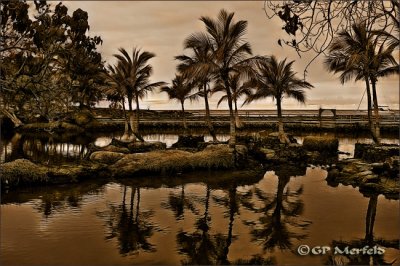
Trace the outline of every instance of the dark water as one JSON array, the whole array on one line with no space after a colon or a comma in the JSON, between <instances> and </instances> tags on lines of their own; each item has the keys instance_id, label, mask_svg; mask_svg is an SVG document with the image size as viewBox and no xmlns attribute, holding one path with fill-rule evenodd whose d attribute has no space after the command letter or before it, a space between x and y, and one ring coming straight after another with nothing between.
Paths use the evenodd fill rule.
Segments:
<instances>
[{"instance_id":1,"label":"dark water","mask_svg":"<svg viewBox=\"0 0 400 266\"><path fill-rule=\"evenodd\" d=\"M197 172L173 176L168 178L152 177L108 181L98 180L72 185L29 188L1 192L1 206L0 265L102 265L155 264L173 265L186 264L248 264L311 265L332 264L332 260L364 265L372 263L377 264L400 261L399 241L400 225L399 202L376 195L362 195L357 188L346 186L330 187L325 180L327 172L320 167L292 168L283 166L233 182L231 178L236 172ZM87 144L93 142L101 146L107 145L113 136L96 136L81 138L50 139L46 137L15 135L3 142L1 154L2 162L17 158L28 158L34 161L56 163L81 160L87 151ZM299 256L296 250L299 245L339 247L347 246L361 248L367 245L385 247L385 254L376 256L358 255L349 256L315 255ZM368 142L367 138L356 138L341 136L339 149L352 153L356 142ZM170 145L177 140L177 134L147 134L144 139L162 141ZM387 138L383 142L398 143L397 139ZM228 137L222 134L218 138L223 139ZM300 143L303 137L297 136Z\"/></svg>"},{"instance_id":2,"label":"dark water","mask_svg":"<svg viewBox=\"0 0 400 266\"><path fill-rule=\"evenodd\" d=\"M150 179L122 180L107 183L100 180L76 185L23 189L2 194L1 217L1 265L21 264L44 265L61 265L180 264L232 264L249 263L252 258L257 258L253 263L292 264L317 265L330 263L331 256L299 256L296 252L297 247L302 244L313 246L323 245L332 246L351 243L357 247L364 247L366 239L387 248L385 255L372 258L377 263L398 258L399 222L398 201L388 200L380 196L372 195L365 197L355 188L343 186L331 187L325 183L326 171L319 168L268 171L263 175L237 183L229 182L229 173L221 172L207 173L195 173L174 177L168 180L155 181ZM369 263L369 256L355 256L360 264ZM377 212L374 217L371 210Z\"/></svg>"}]
</instances>

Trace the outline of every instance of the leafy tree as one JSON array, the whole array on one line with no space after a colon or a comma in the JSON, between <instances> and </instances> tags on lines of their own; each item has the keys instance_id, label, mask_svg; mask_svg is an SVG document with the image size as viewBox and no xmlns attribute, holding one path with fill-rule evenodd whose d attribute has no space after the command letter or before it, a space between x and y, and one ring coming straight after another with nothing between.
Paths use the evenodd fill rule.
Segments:
<instances>
[{"instance_id":1,"label":"leafy tree","mask_svg":"<svg viewBox=\"0 0 400 266\"><path fill-rule=\"evenodd\" d=\"M131 56L124 48L119 48L120 54L114 54L118 61L114 67L117 69L120 80L118 82L123 88L126 99L127 97L130 116L130 121L131 129L134 134L139 140L144 141L139 132L139 119L140 113L139 100L144 98L149 92L166 84L163 82L158 82L150 83L150 77L153 72L153 67L147 62L155 56L155 54L145 51L142 52L139 48L133 48ZM134 123L134 118L132 110L132 101L134 100L136 104L136 113L135 111L136 118Z\"/></svg>"},{"instance_id":2,"label":"leafy tree","mask_svg":"<svg viewBox=\"0 0 400 266\"><path fill-rule=\"evenodd\" d=\"M68 14L68 9L61 3L53 7L43 2L36 1L36 10L31 10L29 5L23 2L10 1L1 3L3 24L2 29L2 48L0 52L3 64L1 68L1 85L2 111L12 117L14 111L28 118L32 115L38 114L51 120L61 113L67 110L71 100L83 104L92 105L102 98L101 85L103 81L101 73L103 68L100 55L96 50L96 46L102 42L99 37L89 37L86 32L89 28L87 13L79 9L74 12L71 18ZM33 19L29 18L29 11L34 14Z\"/></svg>"},{"instance_id":3,"label":"leafy tree","mask_svg":"<svg viewBox=\"0 0 400 266\"><path fill-rule=\"evenodd\" d=\"M304 89L309 89L313 87L311 84L296 77L296 73L292 70L293 61L287 63L286 60L278 61L274 55L268 58L259 59L259 72L258 77L254 80L252 82L256 89L255 93L249 96L245 102L246 103L256 100L271 97L276 101L278 119L279 137L282 143L286 143L290 142L284 131L283 124L281 103L284 97L288 97L293 98L302 103L305 103L305 94Z\"/></svg>"},{"instance_id":4,"label":"leafy tree","mask_svg":"<svg viewBox=\"0 0 400 266\"><path fill-rule=\"evenodd\" d=\"M162 87L160 91L165 92L168 94L169 99L173 99L180 102L182 110L182 116L185 135L187 132L187 128L188 130L186 119L184 104L185 101L188 100L192 101L197 100L200 94L198 93L192 93L193 89L193 83L191 83L181 75L176 75L172 82L172 86L171 87L167 86Z\"/></svg>"}]
</instances>

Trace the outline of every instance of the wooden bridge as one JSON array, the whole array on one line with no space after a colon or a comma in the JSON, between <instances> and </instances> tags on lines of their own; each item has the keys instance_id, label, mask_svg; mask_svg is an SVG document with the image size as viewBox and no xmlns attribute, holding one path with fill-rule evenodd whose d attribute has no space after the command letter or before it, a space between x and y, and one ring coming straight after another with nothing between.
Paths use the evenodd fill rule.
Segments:
<instances>
[{"instance_id":1,"label":"wooden bridge","mask_svg":"<svg viewBox=\"0 0 400 266\"><path fill-rule=\"evenodd\" d=\"M368 125L368 118L366 110L348 110L326 109L318 109L316 110L283 110L283 120L286 124L303 125L307 125L326 128L333 128L337 126L348 126L356 124L363 126ZM182 114L180 110L172 111L154 110L150 111L146 110L141 110L140 120L142 124L158 123L162 124L173 123L180 123L182 118ZM278 122L276 110L239 110L238 112L242 122L254 125L260 125ZM380 126L399 126L400 122L400 114L399 110L394 110L390 111L380 112ZM203 124L205 119L205 110L189 110L185 112L187 122L191 124ZM222 124L229 123L229 110L210 110L212 122ZM104 112L100 112L103 114L96 117L101 121L115 123L123 123L124 119L107 116Z\"/></svg>"}]
</instances>

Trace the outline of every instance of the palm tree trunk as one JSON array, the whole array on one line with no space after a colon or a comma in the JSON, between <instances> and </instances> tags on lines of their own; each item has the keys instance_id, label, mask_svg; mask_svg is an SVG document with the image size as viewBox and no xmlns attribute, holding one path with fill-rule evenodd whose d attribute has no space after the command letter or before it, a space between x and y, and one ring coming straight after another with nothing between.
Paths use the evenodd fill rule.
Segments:
<instances>
[{"instance_id":1,"label":"palm tree trunk","mask_svg":"<svg viewBox=\"0 0 400 266\"><path fill-rule=\"evenodd\" d=\"M370 130L373 140L375 143L379 143L375 133L375 128L374 124L372 120L372 107L371 109L372 104L370 86L369 81L369 77L367 76L365 76L366 87L367 97L367 104L368 122Z\"/></svg>"},{"instance_id":2,"label":"palm tree trunk","mask_svg":"<svg viewBox=\"0 0 400 266\"><path fill-rule=\"evenodd\" d=\"M139 121L140 113L139 100L138 93L135 94L136 107L136 111L135 113L136 117L134 126L135 130L134 128L133 132L138 139L143 142L144 142L144 140L140 134L139 131Z\"/></svg>"},{"instance_id":3,"label":"palm tree trunk","mask_svg":"<svg viewBox=\"0 0 400 266\"><path fill-rule=\"evenodd\" d=\"M278 128L279 138L281 143L290 143L290 142L287 136L284 131L283 121L282 116L281 101L280 97L277 97L277 106L278 124Z\"/></svg>"},{"instance_id":4,"label":"palm tree trunk","mask_svg":"<svg viewBox=\"0 0 400 266\"><path fill-rule=\"evenodd\" d=\"M187 128L188 130L186 119L184 105L184 101L181 101L182 115L183 123L184 131L184 135L188 134L187 133Z\"/></svg>"},{"instance_id":5,"label":"palm tree trunk","mask_svg":"<svg viewBox=\"0 0 400 266\"><path fill-rule=\"evenodd\" d=\"M235 115L235 124L237 128L241 128L242 126L238 112L237 104L237 100L235 99L234 99Z\"/></svg>"},{"instance_id":6,"label":"palm tree trunk","mask_svg":"<svg viewBox=\"0 0 400 266\"><path fill-rule=\"evenodd\" d=\"M128 103L129 113L130 127L131 131L128 133L129 137L131 136L131 132L134 132L134 128L133 123L134 119L133 114L132 101L132 97L128 97Z\"/></svg>"},{"instance_id":7,"label":"palm tree trunk","mask_svg":"<svg viewBox=\"0 0 400 266\"><path fill-rule=\"evenodd\" d=\"M207 83L204 83L203 86L204 96L206 112L206 123L209 130L209 132L212 137L214 142L216 142L218 141L216 137L215 131L211 121L209 105L208 98L207 87Z\"/></svg>"},{"instance_id":8,"label":"palm tree trunk","mask_svg":"<svg viewBox=\"0 0 400 266\"><path fill-rule=\"evenodd\" d=\"M369 201L366 218L366 231L365 240L369 242L367 243L373 243L373 231L376 213L377 203L377 195L373 195L375 196L371 196Z\"/></svg>"},{"instance_id":9,"label":"palm tree trunk","mask_svg":"<svg viewBox=\"0 0 400 266\"><path fill-rule=\"evenodd\" d=\"M236 199L236 185L229 189L229 221L228 232L224 248L223 249L222 253L218 261L218 264L224 265L228 265L229 263L228 259L229 249L232 242L233 232L233 227L235 216L236 210L237 212Z\"/></svg>"},{"instance_id":10,"label":"palm tree trunk","mask_svg":"<svg viewBox=\"0 0 400 266\"><path fill-rule=\"evenodd\" d=\"M229 145L231 148L235 148L236 144L236 131L235 118L233 110L233 103L232 96L229 85L227 76L224 76L223 78L225 87L226 89L228 101L228 103L230 114L230 134Z\"/></svg>"},{"instance_id":11,"label":"palm tree trunk","mask_svg":"<svg viewBox=\"0 0 400 266\"><path fill-rule=\"evenodd\" d=\"M124 102L124 98L122 101L123 114L125 122L124 134L123 135L121 139L126 140L124 139L129 139L129 121L128 117L126 113L125 103Z\"/></svg>"},{"instance_id":12,"label":"palm tree trunk","mask_svg":"<svg viewBox=\"0 0 400 266\"><path fill-rule=\"evenodd\" d=\"M377 143L380 143L380 123L379 108L377 96L376 89L376 80L372 78L371 79L372 88L373 96L374 116L375 120L375 132L377 140Z\"/></svg>"}]
</instances>

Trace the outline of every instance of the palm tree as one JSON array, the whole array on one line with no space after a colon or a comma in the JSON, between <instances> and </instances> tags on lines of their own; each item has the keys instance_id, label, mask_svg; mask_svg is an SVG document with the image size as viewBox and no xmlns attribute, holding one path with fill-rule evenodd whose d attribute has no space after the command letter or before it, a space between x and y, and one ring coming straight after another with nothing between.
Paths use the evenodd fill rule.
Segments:
<instances>
[{"instance_id":1,"label":"palm tree","mask_svg":"<svg viewBox=\"0 0 400 266\"><path fill-rule=\"evenodd\" d=\"M212 61L212 52L210 44L206 43L202 46L196 46L197 44L190 43L185 45L185 49L192 49L192 56L185 55L181 55L174 57L181 62L177 67L178 71L186 78L191 78L194 82L198 81L199 85L199 91L202 91L202 97L204 98L206 114L205 120L211 136L213 137L213 141L217 141L215 131L211 121L209 103L208 98L211 91L209 87L209 84L212 78L212 76L208 69L207 69ZM200 72L196 71L199 68L206 68L205 71Z\"/></svg>"},{"instance_id":2,"label":"palm tree","mask_svg":"<svg viewBox=\"0 0 400 266\"><path fill-rule=\"evenodd\" d=\"M156 54L145 51L142 52L139 48L133 48L131 57L129 54L124 48L119 48L120 54L114 54L118 61L116 67L118 71L119 84L123 86L125 96L127 97L130 116L130 123L132 131L138 139L143 140L139 133L139 115L140 109L139 104L139 100L144 98L147 94L149 92L166 84L165 82L159 82L151 83L149 79L153 71L153 67L147 62L155 56ZM136 116L135 123L133 122L134 118L132 110L132 101L134 100L136 104L136 110L135 114Z\"/></svg>"},{"instance_id":3,"label":"palm tree","mask_svg":"<svg viewBox=\"0 0 400 266\"><path fill-rule=\"evenodd\" d=\"M240 76L238 73L234 73L229 79L229 84L231 88L232 94L232 98L234 105L235 123L237 128L243 127L242 126L242 124L240 120L238 112L237 103L238 99L244 95L248 97L251 95L251 88L248 83L244 83L244 82L240 80ZM213 89L213 93L218 92L222 92L226 91L226 87L225 89L223 82L219 82ZM228 99L227 93L220 98L220 99L217 104L218 107L223 101L227 101Z\"/></svg>"},{"instance_id":4,"label":"palm tree","mask_svg":"<svg viewBox=\"0 0 400 266\"><path fill-rule=\"evenodd\" d=\"M305 103L305 94L304 89L309 89L314 87L309 83L296 77L297 73L292 70L293 61L287 63L285 59L279 62L275 56L268 58L267 57L259 58L258 65L259 72L258 77L254 80L252 82L257 91L246 99L245 103L264 98L271 97L276 101L278 120L279 136L281 143L288 143L290 142L284 131L282 116L282 110L281 105L284 97L288 97L293 98L302 103Z\"/></svg>"},{"instance_id":5,"label":"palm tree","mask_svg":"<svg viewBox=\"0 0 400 266\"><path fill-rule=\"evenodd\" d=\"M122 108L125 121L125 126L124 133L122 139L129 139L129 119L126 113L125 102L125 97L123 85L119 82L123 80L122 74L117 67L108 64L107 69L107 76L109 81L109 85L105 91L106 98L113 104L111 105L117 107L121 106Z\"/></svg>"},{"instance_id":6,"label":"palm tree","mask_svg":"<svg viewBox=\"0 0 400 266\"><path fill-rule=\"evenodd\" d=\"M394 48L391 44L388 48L384 48L384 43L378 48L379 38L375 38L373 32L369 32L365 23L357 23L352 25L352 31L341 31L333 41L329 48L329 54L325 60L325 64L329 71L336 73L341 72L340 79L342 84L354 78L356 81L361 80L365 81L367 97L368 121L372 137L375 143L379 143L379 115L378 102L376 92L376 86L377 78L398 72L398 66L391 54ZM374 102L375 126L372 120L372 99ZM371 94L370 81L372 84L372 96Z\"/></svg>"},{"instance_id":7,"label":"palm tree","mask_svg":"<svg viewBox=\"0 0 400 266\"><path fill-rule=\"evenodd\" d=\"M229 77L231 73L238 72L245 74L250 74L252 70L250 65L251 59L247 58L252 53L250 44L245 41L244 37L247 27L247 21L241 20L235 23L233 20L234 13L229 13L225 10L221 10L217 19L202 16L200 19L206 27L206 33L198 33L190 35L185 41L185 47L204 47L209 46L211 50L211 55L212 61L207 64L202 64L196 68L195 72L202 73L211 73L214 78L222 80L225 86L230 114L230 146L235 148L236 140L236 132L232 93L229 83Z\"/></svg>"},{"instance_id":8,"label":"palm tree","mask_svg":"<svg viewBox=\"0 0 400 266\"><path fill-rule=\"evenodd\" d=\"M173 99L179 101L181 105L182 111L182 115L184 130L184 134L186 134L188 129L186 119L184 104L185 100L189 99L191 101L198 99L200 93L196 93L192 94L191 93L193 89L193 83L191 83L181 75L176 75L174 79L172 81L172 86L165 86L161 88L161 91L167 93L169 97L169 99Z\"/></svg>"},{"instance_id":9,"label":"palm tree","mask_svg":"<svg viewBox=\"0 0 400 266\"><path fill-rule=\"evenodd\" d=\"M376 88L376 84L379 78L388 76L394 74L399 74L400 68L399 70L399 65L396 61L392 54L396 46L391 45L388 47L385 46L385 42L379 46L379 50L375 52L371 59L370 69L371 67L370 75L370 79L372 87L372 92L373 102L375 121L375 133L379 142L380 136L380 127L379 108L377 95Z\"/></svg>"}]
</instances>

